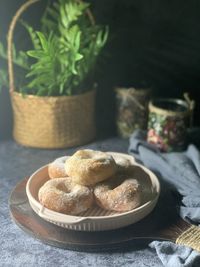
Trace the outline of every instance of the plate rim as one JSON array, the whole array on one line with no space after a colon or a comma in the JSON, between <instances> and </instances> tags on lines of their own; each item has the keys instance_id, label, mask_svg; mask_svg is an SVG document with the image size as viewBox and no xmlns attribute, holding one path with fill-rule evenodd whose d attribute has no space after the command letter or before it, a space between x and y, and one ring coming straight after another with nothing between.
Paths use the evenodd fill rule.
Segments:
<instances>
[{"instance_id":1,"label":"plate rim","mask_svg":"<svg viewBox=\"0 0 200 267\"><path fill-rule=\"evenodd\" d=\"M152 178L153 176L154 185L153 189L154 191L152 195L152 199L146 202L142 205L132 210L125 212L110 215L100 216L84 216L65 214L54 211L49 209L45 207L38 201L33 197L30 190L30 186L31 182L38 173L47 169L49 164L44 165L31 174L27 182L26 187L26 194L28 198L30 204L32 208L33 210L33 208L30 202L33 202L38 209L39 213L38 213L34 210L42 219L44 213L42 214L38 214L42 211L48 213L48 217L52 216L53 217L55 216L54 220L55 222L71 224L76 224L82 222L89 221L87 220L94 221L99 221L112 219L116 219L120 217L123 217L128 216L132 214L136 214L149 207L153 206L153 208L154 208L158 200L160 193L160 184L159 180L155 174L150 170L146 167L141 164L136 162L133 156L123 153L109 151L105 153L107 153L121 155L131 159L134 165L138 166L144 170L149 176L152 182ZM70 219L74 221L72 222L66 221ZM49 220L53 220L52 218L48 218ZM63 156L58 158L56 159L63 158ZM62 215L62 217L59 216ZM46 214L45 217L47 216Z\"/></svg>"}]
</instances>

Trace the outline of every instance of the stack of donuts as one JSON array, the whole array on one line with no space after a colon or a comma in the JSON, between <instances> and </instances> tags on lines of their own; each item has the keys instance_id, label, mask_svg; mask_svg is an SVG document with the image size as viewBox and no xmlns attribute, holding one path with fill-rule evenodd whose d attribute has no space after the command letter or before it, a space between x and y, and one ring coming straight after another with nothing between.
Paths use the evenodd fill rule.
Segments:
<instances>
[{"instance_id":1,"label":"stack of donuts","mask_svg":"<svg viewBox=\"0 0 200 267\"><path fill-rule=\"evenodd\" d=\"M79 150L71 156L59 158L48 165L48 171L50 179L41 187L38 193L38 197L41 204L46 207L57 212L73 215L77 215L89 209L94 205L97 205L102 208L110 211L125 212L131 210L137 207L141 204L141 186L138 180L134 178L134 167L128 158L117 157L115 158L108 153L86 149L84 150Z\"/></svg>"}]
</instances>

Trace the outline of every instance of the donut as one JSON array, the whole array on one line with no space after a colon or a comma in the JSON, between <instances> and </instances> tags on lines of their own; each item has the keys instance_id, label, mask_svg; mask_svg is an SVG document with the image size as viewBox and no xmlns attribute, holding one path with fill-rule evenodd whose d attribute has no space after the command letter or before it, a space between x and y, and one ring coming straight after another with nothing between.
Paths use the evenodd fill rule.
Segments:
<instances>
[{"instance_id":1,"label":"donut","mask_svg":"<svg viewBox=\"0 0 200 267\"><path fill-rule=\"evenodd\" d=\"M80 150L67 159L65 165L65 169L68 175L73 178L74 182L78 184L85 185L93 185L101 181L105 180L115 174L117 170L117 166L112 156L107 154L103 152L91 150L90 149L86 149L84 150Z\"/></svg>"},{"instance_id":2,"label":"donut","mask_svg":"<svg viewBox=\"0 0 200 267\"><path fill-rule=\"evenodd\" d=\"M108 180L103 182L96 185L94 189L94 194L97 205L104 209L114 211L120 212L124 212L132 210L139 206L141 203L141 187L139 183L136 179L130 178L113 177Z\"/></svg>"},{"instance_id":3,"label":"donut","mask_svg":"<svg viewBox=\"0 0 200 267\"><path fill-rule=\"evenodd\" d=\"M79 214L85 211L91 207L93 203L93 192L87 187L80 185L75 184L70 178L56 178L47 181L39 190L38 195L39 200L42 205L47 208L57 212L66 214L75 215Z\"/></svg>"},{"instance_id":4,"label":"donut","mask_svg":"<svg viewBox=\"0 0 200 267\"><path fill-rule=\"evenodd\" d=\"M120 155L114 154L113 157L115 161L118 168L118 172L132 172L134 170L134 166L132 161L131 160L131 159L125 157Z\"/></svg>"},{"instance_id":5,"label":"donut","mask_svg":"<svg viewBox=\"0 0 200 267\"><path fill-rule=\"evenodd\" d=\"M56 159L51 163L48 165L48 173L50 178L52 179L57 178L61 178L66 177L68 176L65 169L65 162L68 157L66 156L62 157Z\"/></svg>"}]
</instances>

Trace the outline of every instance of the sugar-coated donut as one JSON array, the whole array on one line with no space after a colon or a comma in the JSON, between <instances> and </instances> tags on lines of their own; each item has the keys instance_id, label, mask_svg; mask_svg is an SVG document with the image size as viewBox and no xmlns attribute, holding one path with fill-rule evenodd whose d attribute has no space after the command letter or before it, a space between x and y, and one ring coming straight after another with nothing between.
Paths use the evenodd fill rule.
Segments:
<instances>
[{"instance_id":1,"label":"sugar-coated donut","mask_svg":"<svg viewBox=\"0 0 200 267\"><path fill-rule=\"evenodd\" d=\"M52 179L56 178L60 178L67 177L68 176L65 169L65 161L66 161L68 157L66 156L62 157L56 159L48 165L48 169L49 177Z\"/></svg>"},{"instance_id":2,"label":"sugar-coated donut","mask_svg":"<svg viewBox=\"0 0 200 267\"><path fill-rule=\"evenodd\" d=\"M117 166L112 156L107 154L103 152L87 149L85 150L80 150L67 159L65 165L65 169L68 175L74 179L72 180L78 184L85 185L93 185L108 178L116 173L117 169Z\"/></svg>"},{"instance_id":3,"label":"sugar-coated donut","mask_svg":"<svg viewBox=\"0 0 200 267\"><path fill-rule=\"evenodd\" d=\"M137 207L141 204L141 187L139 183L136 179L130 178L125 178L117 177L115 176L106 181L103 182L96 185L94 189L94 194L96 202L101 208L114 211L123 212L129 211Z\"/></svg>"},{"instance_id":4,"label":"sugar-coated donut","mask_svg":"<svg viewBox=\"0 0 200 267\"><path fill-rule=\"evenodd\" d=\"M128 171L132 172L134 170L134 166L132 161L131 160L131 159L125 157L120 155L115 154L114 156L113 154L113 157L115 161L118 168L118 172L130 172Z\"/></svg>"},{"instance_id":5,"label":"sugar-coated donut","mask_svg":"<svg viewBox=\"0 0 200 267\"><path fill-rule=\"evenodd\" d=\"M92 206L93 202L93 192L88 187L80 185L75 184L70 178L56 178L47 181L39 190L38 195L39 200L42 205L48 208L57 212L67 214L76 215L88 209Z\"/></svg>"}]
</instances>

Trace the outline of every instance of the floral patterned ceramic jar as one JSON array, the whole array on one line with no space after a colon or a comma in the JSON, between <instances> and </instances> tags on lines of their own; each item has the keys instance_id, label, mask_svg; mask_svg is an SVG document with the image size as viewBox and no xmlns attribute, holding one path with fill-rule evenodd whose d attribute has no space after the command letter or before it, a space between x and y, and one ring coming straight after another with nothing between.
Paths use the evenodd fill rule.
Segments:
<instances>
[{"instance_id":1,"label":"floral patterned ceramic jar","mask_svg":"<svg viewBox=\"0 0 200 267\"><path fill-rule=\"evenodd\" d=\"M118 134L123 138L127 138L137 129L141 129L146 130L147 128L148 116L148 105L149 103L151 90L149 89L123 88L117 88L116 91L116 104L117 112L116 121Z\"/></svg>"},{"instance_id":2,"label":"floral patterned ceramic jar","mask_svg":"<svg viewBox=\"0 0 200 267\"><path fill-rule=\"evenodd\" d=\"M179 151L183 149L185 145L187 128L189 127L191 117L194 104L193 101L190 102L179 99L157 99L149 102L149 117L148 124L147 141L152 144L155 144L161 151L166 152L175 151Z\"/></svg>"}]
</instances>

